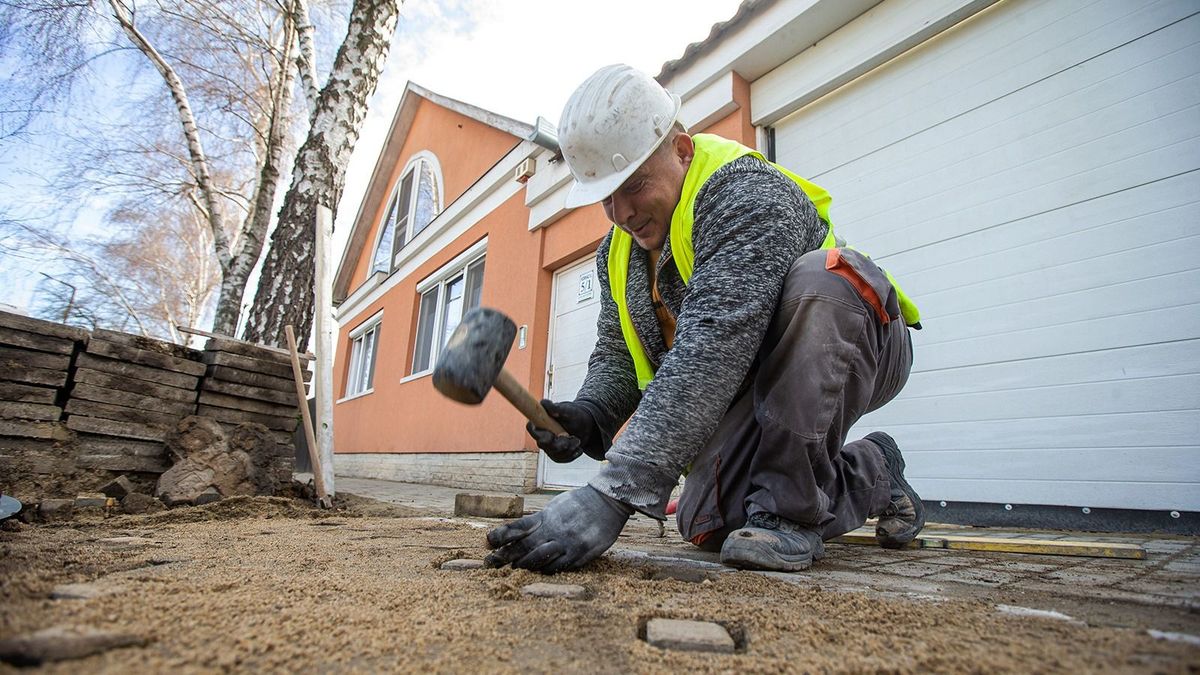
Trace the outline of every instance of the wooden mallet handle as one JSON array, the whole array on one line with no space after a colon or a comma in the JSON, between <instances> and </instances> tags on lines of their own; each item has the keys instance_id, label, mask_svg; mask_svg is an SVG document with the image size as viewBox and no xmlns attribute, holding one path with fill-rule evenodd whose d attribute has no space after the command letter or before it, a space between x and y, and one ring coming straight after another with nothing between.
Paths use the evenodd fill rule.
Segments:
<instances>
[{"instance_id":1,"label":"wooden mallet handle","mask_svg":"<svg viewBox=\"0 0 1200 675\"><path fill-rule=\"evenodd\" d=\"M503 396L537 427L550 430L557 435L569 435L563 427L545 411L544 407L505 369L501 369L493 386L495 390Z\"/></svg>"}]
</instances>

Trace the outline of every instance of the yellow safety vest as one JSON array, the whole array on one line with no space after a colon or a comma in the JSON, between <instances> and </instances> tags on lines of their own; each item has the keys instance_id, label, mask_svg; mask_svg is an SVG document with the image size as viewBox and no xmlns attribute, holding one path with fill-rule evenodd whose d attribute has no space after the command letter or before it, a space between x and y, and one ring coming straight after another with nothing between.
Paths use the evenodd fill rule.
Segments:
<instances>
[{"instance_id":1,"label":"yellow safety vest","mask_svg":"<svg viewBox=\"0 0 1200 675\"><path fill-rule=\"evenodd\" d=\"M673 214L670 229L671 255L684 283L688 284L694 268L694 248L692 240L695 200L701 188L711 175L726 164L747 155L766 161L760 153L739 143L711 134L693 135L694 155L682 187L681 197ZM609 248L607 267L611 294L618 309L623 336L635 366L639 388L644 390L654 376L654 368L646 354L632 322L626 298L629 261L633 243L632 236L614 226ZM795 182L814 204L821 220L828 225L828 233L820 248L831 249L838 245L828 213L832 198L826 190L796 175L780 165L770 162L773 167ZM918 324L920 317L917 307L900 288L893 277L886 274L897 294L902 315L907 325Z\"/></svg>"}]
</instances>

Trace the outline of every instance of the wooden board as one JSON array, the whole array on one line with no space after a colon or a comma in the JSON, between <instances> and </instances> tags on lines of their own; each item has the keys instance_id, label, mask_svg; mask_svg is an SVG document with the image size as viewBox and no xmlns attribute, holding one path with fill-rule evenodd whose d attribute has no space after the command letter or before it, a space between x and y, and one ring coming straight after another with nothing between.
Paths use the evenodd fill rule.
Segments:
<instances>
[{"instance_id":1,"label":"wooden board","mask_svg":"<svg viewBox=\"0 0 1200 675\"><path fill-rule=\"evenodd\" d=\"M198 360L189 360L158 352L145 350L104 340L93 338L89 343L86 349L86 353L99 355L132 363L186 374L199 377L205 374L206 366Z\"/></svg>"},{"instance_id":2,"label":"wooden board","mask_svg":"<svg viewBox=\"0 0 1200 675\"><path fill-rule=\"evenodd\" d=\"M172 401L192 404L196 401L197 392L193 389L186 389L170 386L157 384L137 379L86 368L78 368L75 373L75 389L79 388L80 384L85 384Z\"/></svg>"},{"instance_id":3,"label":"wooden board","mask_svg":"<svg viewBox=\"0 0 1200 675\"><path fill-rule=\"evenodd\" d=\"M294 384L291 378L283 378L244 370L228 366L216 365L209 365L205 379L227 382L277 391L291 393L295 392ZM311 379L311 373L305 371L306 375Z\"/></svg>"},{"instance_id":4,"label":"wooden board","mask_svg":"<svg viewBox=\"0 0 1200 675\"><path fill-rule=\"evenodd\" d=\"M14 347L0 346L0 367L6 368L11 367L30 367L65 371L69 369L71 359L69 355L48 353Z\"/></svg>"},{"instance_id":5,"label":"wooden board","mask_svg":"<svg viewBox=\"0 0 1200 675\"><path fill-rule=\"evenodd\" d=\"M247 399L270 402L296 409L297 405L294 385L290 391L283 391L262 387L257 387L224 381L211 377L205 377L201 383L201 390Z\"/></svg>"},{"instance_id":6,"label":"wooden board","mask_svg":"<svg viewBox=\"0 0 1200 675\"><path fill-rule=\"evenodd\" d=\"M18 420L0 419L0 436L10 436L26 438L49 439L63 441L68 440L70 436L66 426L60 422L53 422Z\"/></svg>"},{"instance_id":7,"label":"wooden board","mask_svg":"<svg viewBox=\"0 0 1200 675\"><path fill-rule=\"evenodd\" d=\"M64 409L68 415L79 415L96 418L174 428L184 416L175 414L158 412L141 408L129 407L108 403L91 401L78 398L72 398Z\"/></svg>"},{"instance_id":8,"label":"wooden board","mask_svg":"<svg viewBox=\"0 0 1200 675\"><path fill-rule=\"evenodd\" d=\"M273 348L228 338L213 337L206 342L205 351L217 351L286 365L290 366L290 356L286 350L278 348Z\"/></svg>"},{"instance_id":9,"label":"wooden board","mask_svg":"<svg viewBox=\"0 0 1200 675\"><path fill-rule=\"evenodd\" d=\"M87 342L89 333L83 329L33 318L27 316L0 311L0 327L4 327L77 342Z\"/></svg>"},{"instance_id":10,"label":"wooden board","mask_svg":"<svg viewBox=\"0 0 1200 675\"><path fill-rule=\"evenodd\" d=\"M0 401L32 403L39 404L52 405L56 402L57 390L53 388L0 381Z\"/></svg>"},{"instance_id":11,"label":"wooden board","mask_svg":"<svg viewBox=\"0 0 1200 675\"><path fill-rule=\"evenodd\" d=\"M232 424L253 423L261 424L271 430L282 431L291 434L297 426L297 417L283 417L267 415L218 407L199 405L197 414Z\"/></svg>"},{"instance_id":12,"label":"wooden board","mask_svg":"<svg viewBox=\"0 0 1200 675\"><path fill-rule=\"evenodd\" d=\"M73 415L67 419L66 426L73 431L90 433L130 439L163 442L168 432L165 428L157 426Z\"/></svg>"},{"instance_id":13,"label":"wooden board","mask_svg":"<svg viewBox=\"0 0 1200 675\"><path fill-rule=\"evenodd\" d=\"M128 455L81 455L76 460L76 464L79 468L98 469L113 471L126 471L156 473L163 473L171 466L164 460L151 457L143 457Z\"/></svg>"},{"instance_id":14,"label":"wooden board","mask_svg":"<svg viewBox=\"0 0 1200 675\"><path fill-rule=\"evenodd\" d=\"M21 383L47 386L56 388L65 386L68 375L65 370L52 370L40 368L10 365L0 369L0 380Z\"/></svg>"},{"instance_id":15,"label":"wooden board","mask_svg":"<svg viewBox=\"0 0 1200 675\"><path fill-rule=\"evenodd\" d=\"M79 355L77 359L77 365L81 368L88 368L108 373L187 390L196 390L199 377L191 375L115 360L84 353Z\"/></svg>"},{"instance_id":16,"label":"wooden board","mask_svg":"<svg viewBox=\"0 0 1200 675\"><path fill-rule=\"evenodd\" d=\"M281 378L292 379L292 368L288 365L217 351L205 351L202 357L204 363L211 365L229 366L247 371L259 373Z\"/></svg>"},{"instance_id":17,"label":"wooden board","mask_svg":"<svg viewBox=\"0 0 1200 675\"><path fill-rule=\"evenodd\" d=\"M299 413L298 407L294 405L282 405L274 403L259 401L207 391L201 391L198 400L199 404L280 417L293 417Z\"/></svg>"},{"instance_id":18,"label":"wooden board","mask_svg":"<svg viewBox=\"0 0 1200 675\"><path fill-rule=\"evenodd\" d=\"M51 353L70 355L75 351L76 343L72 341L0 326L0 344L12 347L17 347Z\"/></svg>"},{"instance_id":19,"label":"wooden board","mask_svg":"<svg viewBox=\"0 0 1200 675\"><path fill-rule=\"evenodd\" d=\"M160 442L135 440L131 439L80 433L75 436L74 445L81 454L100 455L131 455L141 457L161 458L166 457L166 450L164 444Z\"/></svg>"},{"instance_id":20,"label":"wooden board","mask_svg":"<svg viewBox=\"0 0 1200 675\"><path fill-rule=\"evenodd\" d=\"M58 421L61 417L62 409L56 406L33 403L14 402L0 401L0 419L14 419L44 421Z\"/></svg>"},{"instance_id":21,"label":"wooden board","mask_svg":"<svg viewBox=\"0 0 1200 675\"><path fill-rule=\"evenodd\" d=\"M92 339L99 339L143 350L156 352L173 356L183 359L194 361L199 359L199 351L182 345L137 335L102 329L96 329L92 334Z\"/></svg>"},{"instance_id":22,"label":"wooden board","mask_svg":"<svg viewBox=\"0 0 1200 675\"><path fill-rule=\"evenodd\" d=\"M72 390L71 395L72 401L81 400L147 410L152 412L169 414L181 418L195 413L195 403L160 398L127 391L112 389L84 383L77 383Z\"/></svg>"},{"instance_id":23,"label":"wooden board","mask_svg":"<svg viewBox=\"0 0 1200 675\"><path fill-rule=\"evenodd\" d=\"M1030 538L991 537L983 535L920 534L907 548L967 550L1012 553L1129 559L1145 560L1146 552L1142 547L1134 544ZM833 540L837 543L872 545L877 544L873 531L867 528L861 528Z\"/></svg>"}]
</instances>

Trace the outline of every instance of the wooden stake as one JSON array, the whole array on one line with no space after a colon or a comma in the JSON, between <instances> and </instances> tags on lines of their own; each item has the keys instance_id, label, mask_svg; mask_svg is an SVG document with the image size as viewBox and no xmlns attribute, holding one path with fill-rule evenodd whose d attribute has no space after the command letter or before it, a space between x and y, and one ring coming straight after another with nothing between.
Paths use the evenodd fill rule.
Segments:
<instances>
[{"instance_id":1,"label":"wooden stake","mask_svg":"<svg viewBox=\"0 0 1200 675\"><path fill-rule=\"evenodd\" d=\"M292 325L286 325L285 332L289 347L295 384L309 456L313 471L316 490L319 502L324 508L330 508L332 503L326 491L320 458L313 429L312 420L309 413L305 388L294 331Z\"/></svg>"},{"instance_id":2,"label":"wooden stake","mask_svg":"<svg viewBox=\"0 0 1200 675\"><path fill-rule=\"evenodd\" d=\"M316 239L317 245L315 265L314 314L316 365L314 376L315 412L314 432L319 443L318 448L322 461L323 481L330 495L336 494L333 458L334 443L333 428L333 385L332 381L333 349L332 282L330 272L330 265L333 215L330 209L318 204L316 221L317 233Z\"/></svg>"}]
</instances>

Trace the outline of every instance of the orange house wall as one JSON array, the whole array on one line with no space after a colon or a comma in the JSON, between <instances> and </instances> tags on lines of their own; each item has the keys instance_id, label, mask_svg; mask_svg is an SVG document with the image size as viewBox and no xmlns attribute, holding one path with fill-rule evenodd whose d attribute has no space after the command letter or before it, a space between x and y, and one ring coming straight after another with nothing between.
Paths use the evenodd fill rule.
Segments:
<instances>
[{"instance_id":1,"label":"orange house wall","mask_svg":"<svg viewBox=\"0 0 1200 675\"><path fill-rule=\"evenodd\" d=\"M335 404L336 450L345 453L499 452L537 449L524 430L524 419L496 393L490 394L480 406L462 406L437 394L428 376L401 382L410 373L418 309L417 284L483 237L488 236L482 303L507 313L519 325L528 325L529 346L523 351L514 346L505 366L539 398L544 388L553 272L593 253L610 226L599 204L574 210L545 228L528 232L528 213L521 190L358 315L343 321L334 368L338 396L344 395L351 331L380 310L384 310L372 393ZM412 153L428 148L438 156L443 172L445 204L449 204L513 146L513 137L423 101L389 181L395 183ZM749 84L734 73L734 95L739 108L701 131L716 133L755 147L757 138L749 117ZM356 265L355 287L365 279L371 251L366 249ZM374 221L381 219L386 203L378 207ZM480 134L482 146L473 142L471 134Z\"/></svg>"}]
</instances>

